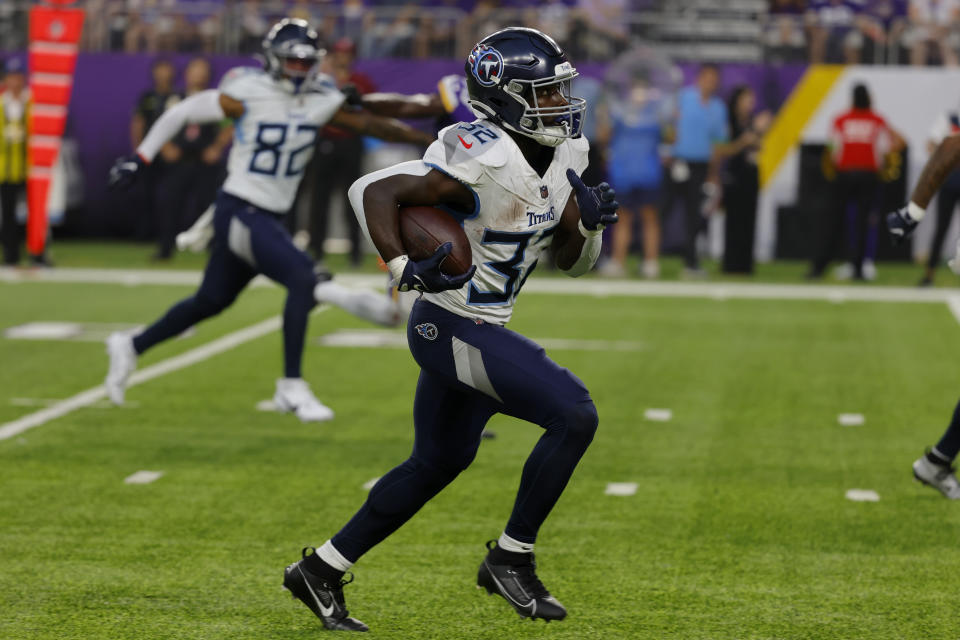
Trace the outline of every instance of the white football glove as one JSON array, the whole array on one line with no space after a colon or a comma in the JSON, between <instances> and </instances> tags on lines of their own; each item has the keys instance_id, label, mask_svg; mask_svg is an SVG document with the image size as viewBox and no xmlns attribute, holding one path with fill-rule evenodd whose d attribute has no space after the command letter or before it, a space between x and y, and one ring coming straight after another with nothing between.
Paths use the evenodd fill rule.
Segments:
<instances>
[{"instance_id":1,"label":"white football glove","mask_svg":"<svg viewBox=\"0 0 960 640\"><path fill-rule=\"evenodd\" d=\"M960 275L960 238L958 238L954 256L951 260L948 261L948 266L955 275Z\"/></svg>"},{"instance_id":2,"label":"white football glove","mask_svg":"<svg viewBox=\"0 0 960 640\"><path fill-rule=\"evenodd\" d=\"M196 253L201 253L205 251L209 245L214 235L213 219L214 215L214 205L210 205L189 229L178 234L174 240L179 251L188 251Z\"/></svg>"}]
</instances>

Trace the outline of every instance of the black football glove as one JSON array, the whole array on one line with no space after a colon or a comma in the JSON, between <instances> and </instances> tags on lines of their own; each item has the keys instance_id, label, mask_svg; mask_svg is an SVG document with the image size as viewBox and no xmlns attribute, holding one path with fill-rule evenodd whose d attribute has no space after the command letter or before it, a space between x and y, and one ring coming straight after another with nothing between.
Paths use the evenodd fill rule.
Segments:
<instances>
[{"instance_id":1,"label":"black football glove","mask_svg":"<svg viewBox=\"0 0 960 640\"><path fill-rule=\"evenodd\" d=\"M595 231L604 226L617 223L619 219L617 213L619 205L615 199L615 192L608 183L603 182L594 187L587 187L582 181L573 168L567 170L566 175L575 192L583 227L590 231Z\"/></svg>"},{"instance_id":2,"label":"black football glove","mask_svg":"<svg viewBox=\"0 0 960 640\"><path fill-rule=\"evenodd\" d=\"M346 84L339 88L342 94L343 93L345 97L345 103L352 107L362 107L362 96L357 87L353 84Z\"/></svg>"},{"instance_id":3,"label":"black football glove","mask_svg":"<svg viewBox=\"0 0 960 640\"><path fill-rule=\"evenodd\" d=\"M897 245L908 239L919 223L911 218L908 212L908 207L904 206L898 210L887 215L886 219L887 225L893 244Z\"/></svg>"},{"instance_id":4,"label":"black football glove","mask_svg":"<svg viewBox=\"0 0 960 640\"><path fill-rule=\"evenodd\" d=\"M146 165L139 155L135 155L118 158L114 163L109 172L108 179L108 189L115 189L126 190L135 182Z\"/></svg>"},{"instance_id":5,"label":"black football glove","mask_svg":"<svg viewBox=\"0 0 960 640\"><path fill-rule=\"evenodd\" d=\"M419 261L408 260L403 272L397 283L398 291L408 291L412 290L429 293L435 293L446 290L459 289L473 277L476 269L476 265L471 265L466 273L456 276L449 276L441 272L439 267L444 258L452 252L452 243L446 242L439 247L429 258Z\"/></svg>"}]
</instances>

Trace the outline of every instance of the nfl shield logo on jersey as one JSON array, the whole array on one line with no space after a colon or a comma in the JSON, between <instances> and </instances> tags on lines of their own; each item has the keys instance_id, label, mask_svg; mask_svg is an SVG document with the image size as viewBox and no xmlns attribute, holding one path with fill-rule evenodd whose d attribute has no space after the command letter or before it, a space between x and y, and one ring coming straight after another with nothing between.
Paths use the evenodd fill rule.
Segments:
<instances>
[{"instance_id":1,"label":"nfl shield logo on jersey","mask_svg":"<svg viewBox=\"0 0 960 640\"><path fill-rule=\"evenodd\" d=\"M542 185L541 187L540 185L540 193L541 197L545 199L548 197L549 193L548 188L546 185Z\"/></svg>"},{"instance_id":2,"label":"nfl shield logo on jersey","mask_svg":"<svg viewBox=\"0 0 960 640\"><path fill-rule=\"evenodd\" d=\"M468 57L468 61L471 66L471 70L473 75L481 86L493 86L499 83L503 68L503 58L499 51L485 44L479 44L473 50Z\"/></svg>"},{"instance_id":3,"label":"nfl shield logo on jersey","mask_svg":"<svg viewBox=\"0 0 960 640\"><path fill-rule=\"evenodd\" d=\"M432 341L436 339L438 335L437 327L431 323L424 323L422 324L416 325L415 330L416 329L419 335L428 340Z\"/></svg>"}]
</instances>

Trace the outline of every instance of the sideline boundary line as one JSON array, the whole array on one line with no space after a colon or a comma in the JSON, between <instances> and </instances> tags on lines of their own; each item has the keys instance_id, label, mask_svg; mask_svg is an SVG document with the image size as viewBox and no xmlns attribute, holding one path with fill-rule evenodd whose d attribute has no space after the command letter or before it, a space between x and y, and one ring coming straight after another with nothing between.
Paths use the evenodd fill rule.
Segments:
<instances>
[{"instance_id":1,"label":"sideline boundary line","mask_svg":"<svg viewBox=\"0 0 960 640\"><path fill-rule=\"evenodd\" d=\"M922 289L908 287L807 284L776 284L725 282L694 282L618 280L593 278L581 279L543 277L529 280L524 286L524 293L568 295L647 297L713 298L718 300L735 299L784 300L823 300L835 303L860 301L873 302L947 303L953 298L960 298L957 289ZM13 283L45 282L111 284L128 286L157 285L195 286L200 282L202 271L177 271L63 268L30 270L0 267L0 282ZM386 274L347 274L337 274L336 280L344 285L380 289L386 285ZM276 286L269 279L259 275L250 285L257 287Z\"/></svg>"}]
</instances>

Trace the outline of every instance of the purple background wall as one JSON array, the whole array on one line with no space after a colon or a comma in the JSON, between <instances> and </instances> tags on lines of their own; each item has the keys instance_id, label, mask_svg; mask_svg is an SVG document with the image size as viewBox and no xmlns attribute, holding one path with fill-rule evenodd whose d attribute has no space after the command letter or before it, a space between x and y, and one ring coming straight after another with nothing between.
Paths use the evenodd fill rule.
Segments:
<instances>
[{"instance_id":1,"label":"purple background wall","mask_svg":"<svg viewBox=\"0 0 960 640\"><path fill-rule=\"evenodd\" d=\"M85 181L85 205L82 210L69 212L66 231L79 234L124 235L132 231L134 211L130 211L132 199L128 195L108 193L105 188L105 178L113 159L130 152L129 122L138 96L150 87L150 67L155 57L148 55L86 53L79 56L70 107L67 135L77 140ZM372 77L379 90L406 93L435 91L437 79L443 75L462 72L462 62L449 60L372 60L358 62L358 68ZM761 106L777 109L803 74L805 65L772 66L740 64L723 66L722 71L722 95L726 96L734 85L747 84L755 89ZM212 57L215 81L233 66L258 64L251 57ZM596 63L578 67L583 75L596 77L602 75L605 66ZM182 71L190 56L173 56L169 59ZM696 65L681 65L688 80L696 74Z\"/></svg>"}]
</instances>

